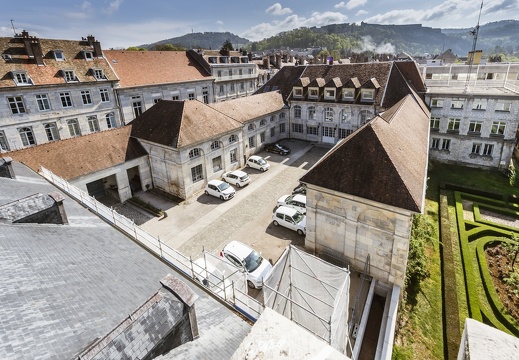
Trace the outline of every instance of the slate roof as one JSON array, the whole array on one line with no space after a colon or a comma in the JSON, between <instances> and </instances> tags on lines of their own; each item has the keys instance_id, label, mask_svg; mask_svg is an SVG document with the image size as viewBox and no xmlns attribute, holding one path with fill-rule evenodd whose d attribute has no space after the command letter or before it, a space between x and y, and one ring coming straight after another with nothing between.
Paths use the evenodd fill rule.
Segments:
<instances>
[{"instance_id":1,"label":"slate roof","mask_svg":"<svg viewBox=\"0 0 519 360\"><path fill-rule=\"evenodd\" d=\"M0 359L71 359L96 340L106 335L160 289L159 281L170 273L186 282L191 282L65 194L64 206L70 225L7 224L0 223L0 338ZM191 284L191 288L200 298L195 302L200 337L170 352L183 352L183 359L200 359L204 353L206 358L229 359L250 330L250 325L195 285ZM0 204L5 204L35 193L49 194L57 189L24 165L13 161L16 179L0 178Z\"/></svg>"},{"instance_id":2,"label":"slate roof","mask_svg":"<svg viewBox=\"0 0 519 360\"><path fill-rule=\"evenodd\" d=\"M301 77L306 77L302 75L306 68L305 66L284 66L261 87L254 93L255 95L271 91L271 89L276 88L282 95L283 100L286 102L293 89L294 83ZM303 79L303 83L310 82L311 79Z\"/></svg>"},{"instance_id":3,"label":"slate roof","mask_svg":"<svg viewBox=\"0 0 519 360\"><path fill-rule=\"evenodd\" d=\"M197 144L225 133L241 129L242 125L238 122L230 117L197 100L182 101L162 100L156 104L141 115L132 121L132 127L131 136L137 138L153 142L175 148L180 148Z\"/></svg>"},{"instance_id":4,"label":"slate roof","mask_svg":"<svg viewBox=\"0 0 519 360\"><path fill-rule=\"evenodd\" d=\"M408 95L393 107L373 119L350 136L340 142L324 157L300 179L301 182L360 197L415 212L421 212L423 205L428 152L429 114L412 95Z\"/></svg>"},{"instance_id":5,"label":"slate roof","mask_svg":"<svg viewBox=\"0 0 519 360\"><path fill-rule=\"evenodd\" d=\"M137 51L115 50L103 50L104 55L120 79L119 85L122 87L128 87L161 84L198 81L201 80L211 80L213 77L206 73L201 66L183 51Z\"/></svg>"},{"instance_id":6,"label":"slate roof","mask_svg":"<svg viewBox=\"0 0 519 360\"><path fill-rule=\"evenodd\" d=\"M35 171L42 165L56 174L67 180L72 179L112 167L137 158L147 155L147 153L137 140L130 138L131 124L123 127L67 139L9 152L8 155L14 159L25 164Z\"/></svg>"},{"instance_id":7,"label":"slate roof","mask_svg":"<svg viewBox=\"0 0 519 360\"><path fill-rule=\"evenodd\" d=\"M209 106L221 112L243 124L255 119L267 116L283 109L284 105L283 99L280 93L276 91L239 98L227 101L209 104Z\"/></svg>"},{"instance_id":8,"label":"slate roof","mask_svg":"<svg viewBox=\"0 0 519 360\"><path fill-rule=\"evenodd\" d=\"M91 60L86 60L83 56L82 51L85 50L93 51L93 46L84 40L75 41L71 40L38 39L41 46L45 66L38 66L33 58L29 57L25 46L21 37L0 37L0 53L10 55L12 60L7 61L0 58L0 88L17 87L10 73L11 71L22 70L27 71L28 75L35 85L58 84L65 84L66 82L60 70L74 70L75 74L80 82L97 82L90 70L91 68L102 69L104 74L108 80L117 81L117 77L108 64L107 60L102 57L95 57ZM61 61L56 60L54 56L54 50L62 50L65 59ZM76 86L73 82L72 86Z\"/></svg>"}]
</instances>

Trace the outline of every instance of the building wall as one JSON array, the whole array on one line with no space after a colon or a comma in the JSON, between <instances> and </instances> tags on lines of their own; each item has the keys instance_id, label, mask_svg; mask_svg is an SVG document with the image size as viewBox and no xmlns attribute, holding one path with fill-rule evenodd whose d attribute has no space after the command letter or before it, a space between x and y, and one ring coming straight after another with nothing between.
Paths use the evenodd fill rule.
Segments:
<instances>
[{"instance_id":1,"label":"building wall","mask_svg":"<svg viewBox=\"0 0 519 360\"><path fill-rule=\"evenodd\" d=\"M320 188L308 184L307 195L307 232L305 242L305 248L312 253L330 255L338 259L345 258L350 261L351 265L358 270L363 271L369 254L370 255L369 274L375 278L387 284L395 284L403 287L405 276L413 214L411 212L357 197Z\"/></svg>"}]
</instances>

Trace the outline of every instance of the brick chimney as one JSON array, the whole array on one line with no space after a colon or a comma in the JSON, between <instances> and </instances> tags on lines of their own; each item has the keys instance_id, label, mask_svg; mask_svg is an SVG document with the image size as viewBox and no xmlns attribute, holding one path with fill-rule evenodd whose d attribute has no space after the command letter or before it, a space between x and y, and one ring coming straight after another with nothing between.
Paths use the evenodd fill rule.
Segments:
<instances>
[{"instance_id":1,"label":"brick chimney","mask_svg":"<svg viewBox=\"0 0 519 360\"><path fill-rule=\"evenodd\" d=\"M93 46L93 50L95 58L96 57L102 57L102 53L101 46L99 41L94 41Z\"/></svg>"},{"instance_id":2,"label":"brick chimney","mask_svg":"<svg viewBox=\"0 0 519 360\"><path fill-rule=\"evenodd\" d=\"M30 45L34 59L37 65L41 66L45 64L43 60L43 54L41 46L39 39L35 38L34 38L30 41Z\"/></svg>"},{"instance_id":3,"label":"brick chimney","mask_svg":"<svg viewBox=\"0 0 519 360\"><path fill-rule=\"evenodd\" d=\"M87 37L87 41L88 45L93 46L93 45L95 41L95 37L92 35L88 35Z\"/></svg>"}]
</instances>

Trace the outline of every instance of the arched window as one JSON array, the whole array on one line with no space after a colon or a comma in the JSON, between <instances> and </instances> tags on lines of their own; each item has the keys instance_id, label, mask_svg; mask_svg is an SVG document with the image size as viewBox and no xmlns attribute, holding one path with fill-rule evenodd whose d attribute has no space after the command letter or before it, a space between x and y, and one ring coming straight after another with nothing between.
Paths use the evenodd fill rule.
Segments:
<instances>
[{"instance_id":1,"label":"arched window","mask_svg":"<svg viewBox=\"0 0 519 360\"><path fill-rule=\"evenodd\" d=\"M286 116L284 112L283 112L279 114L279 118L281 119L285 119Z\"/></svg>"},{"instance_id":2,"label":"arched window","mask_svg":"<svg viewBox=\"0 0 519 360\"><path fill-rule=\"evenodd\" d=\"M66 121L69 129L70 136L74 137L77 136L81 135L79 124L77 119L71 119Z\"/></svg>"},{"instance_id":3,"label":"arched window","mask_svg":"<svg viewBox=\"0 0 519 360\"><path fill-rule=\"evenodd\" d=\"M99 123L97 118L98 117L94 115L92 116L88 116L88 118L87 118L90 131L91 132L99 132L100 130Z\"/></svg>"},{"instance_id":4,"label":"arched window","mask_svg":"<svg viewBox=\"0 0 519 360\"><path fill-rule=\"evenodd\" d=\"M36 145L32 128L29 127L19 128L19 134L22 142L24 146L29 146Z\"/></svg>"},{"instance_id":5,"label":"arched window","mask_svg":"<svg viewBox=\"0 0 519 360\"><path fill-rule=\"evenodd\" d=\"M301 117L301 107L299 105L295 105L297 106L294 106L294 118L296 118L300 119Z\"/></svg>"},{"instance_id":6,"label":"arched window","mask_svg":"<svg viewBox=\"0 0 519 360\"><path fill-rule=\"evenodd\" d=\"M326 107L324 110L324 121L326 121L330 122L334 120L334 112L332 108L330 107Z\"/></svg>"},{"instance_id":7,"label":"arched window","mask_svg":"<svg viewBox=\"0 0 519 360\"><path fill-rule=\"evenodd\" d=\"M351 110L348 108L341 110L341 116L340 118L342 123L350 123L351 119Z\"/></svg>"},{"instance_id":8,"label":"arched window","mask_svg":"<svg viewBox=\"0 0 519 360\"><path fill-rule=\"evenodd\" d=\"M276 117L274 115L270 117L270 121L271 123L276 121Z\"/></svg>"},{"instance_id":9,"label":"arched window","mask_svg":"<svg viewBox=\"0 0 519 360\"><path fill-rule=\"evenodd\" d=\"M237 141L237 136L233 134L231 135L230 135L229 139L229 143L233 143Z\"/></svg>"},{"instance_id":10,"label":"arched window","mask_svg":"<svg viewBox=\"0 0 519 360\"><path fill-rule=\"evenodd\" d=\"M372 117L372 112L368 110L361 110L359 114L359 122L360 126L361 126L370 121Z\"/></svg>"},{"instance_id":11,"label":"arched window","mask_svg":"<svg viewBox=\"0 0 519 360\"><path fill-rule=\"evenodd\" d=\"M114 128L116 126L115 121L114 113L110 112L112 113L108 113L105 115L106 125L107 123L107 128Z\"/></svg>"},{"instance_id":12,"label":"arched window","mask_svg":"<svg viewBox=\"0 0 519 360\"><path fill-rule=\"evenodd\" d=\"M4 131L0 130L0 151L9 151L9 148L6 136L5 135Z\"/></svg>"},{"instance_id":13,"label":"arched window","mask_svg":"<svg viewBox=\"0 0 519 360\"><path fill-rule=\"evenodd\" d=\"M254 130L254 123L253 125L252 123L248 125L248 130L250 131Z\"/></svg>"},{"instance_id":14,"label":"arched window","mask_svg":"<svg viewBox=\"0 0 519 360\"><path fill-rule=\"evenodd\" d=\"M315 106L309 106L308 109L308 119L313 120L317 119L316 118L316 110Z\"/></svg>"},{"instance_id":15,"label":"arched window","mask_svg":"<svg viewBox=\"0 0 519 360\"><path fill-rule=\"evenodd\" d=\"M265 126L266 124L266 119L261 119L260 122L260 126Z\"/></svg>"},{"instance_id":16,"label":"arched window","mask_svg":"<svg viewBox=\"0 0 519 360\"><path fill-rule=\"evenodd\" d=\"M215 150L220 148L220 142L218 141L213 141L211 144L211 150Z\"/></svg>"},{"instance_id":17,"label":"arched window","mask_svg":"<svg viewBox=\"0 0 519 360\"><path fill-rule=\"evenodd\" d=\"M189 153L189 158L191 159L195 158L200 157L201 153L199 148L196 148L192 149Z\"/></svg>"},{"instance_id":18,"label":"arched window","mask_svg":"<svg viewBox=\"0 0 519 360\"><path fill-rule=\"evenodd\" d=\"M45 124L44 128L48 139L48 141L52 141L59 140L59 135L56 123L47 123L49 124Z\"/></svg>"}]
</instances>

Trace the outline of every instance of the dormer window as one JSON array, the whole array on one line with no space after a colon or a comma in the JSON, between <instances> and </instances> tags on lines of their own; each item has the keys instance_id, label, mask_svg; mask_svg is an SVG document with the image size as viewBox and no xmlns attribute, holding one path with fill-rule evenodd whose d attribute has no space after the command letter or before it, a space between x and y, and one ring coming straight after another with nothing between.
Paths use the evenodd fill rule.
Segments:
<instances>
[{"instance_id":1,"label":"dormer window","mask_svg":"<svg viewBox=\"0 0 519 360\"><path fill-rule=\"evenodd\" d=\"M328 100L334 100L335 98L336 93L336 89L334 88L325 88L324 94L324 98Z\"/></svg>"},{"instance_id":2,"label":"dormer window","mask_svg":"<svg viewBox=\"0 0 519 360\"><path fill-rule=\"evenodd\" d=\"M8 61L12 61L12 58L10 54L2 54L1 56L3 60Z\"/></svg>"},{"instance_id":3,"label":"dormer window","mask_svg":"<svg viewBox=\"0 0 519 360\"><path fill-rule=\"evenodd\" d=\"M301 98L303 95L303 88L301 87L294 87L293 90L293 96L299 98Z\"/></svg>"},{"instance_id":4,"label":"dormer window","mask_svg":"<svg viewBox=\"0 0 519 360\"><path fill-rule=\"evenodd\" d=\"M217 57L208 57L208 62L211 64L216 64L218 62Z\"/></svg>"},{"instance_id":5,"label":"dormer window","mask_svg":"<svg viewBox=\"0 0 519 360\"><path fill-rule=\"evenodd\" d=\"M62 73L64 78L67 83L72 82L77 82L78 80L78 78L76 76L74 71L72 70L62 70Z\"/></svg>"},{"instance_id":6,"label":"dormer window","mask_svg":"<svg viewBox=\"0 0 519 360\"><path fill-rule=\"evenodd\" d=\"M13 71L12 73L13 79L16 85L19 86L29 85L33 85L33 83L26 71Z\"/></svg>"},{"instance_id":7,"label":"dormer window","mask_svg":"<svg viewBox=\"0 0 519 360\"><path fill-rule=\"evenodd\" d=\"M249 61L248 57L244 56L242 57L241 58L241 63L249 63Z\"/></svg>"},{"instance_id":8,"label":"dormer window","mask_svg":"<svg viewBox=\"0 0 519 360\"><path fill-rule=\"evenodd\" d=\"M374 99L374 89L362 89L361 92L361 100L364 101L373 101Z\"/></svg>"},{"instance_id":9,"label":"dormer window","mask_svg":"<svg viewBox=\"0 0 519 360\"><path fill-rule=\"evenodd\" d=\"M98 69L92 68L91 71L93 75L96 80L105 80L107 79L105 75L103 70L102 69Z\"/></svg>"},{"instance_id":10,"label":"dormer window","mask_svg":"<svg viewBox=\"0 0 519 360\"><path fill-rule=\"evenodd\" d=\"M452 98L451 104L451 108L462 109L464 104L464 99L462 98Z\"/></svg>"},{"instance_id":11,"label":"dormer window","mask_svg":"<svg viewBox=\"0 0 519 360\"><path fill-rule=\"evenodd\" d=\"M240 61L239 62L239 57L235 56L234 56L232 57L231 58L231 62L234 63L239 63Z\"/></svg>"},{"instance_id":12,"label":"dormer window","mask_svg":"<svg viewBox=\"0 0 519 360\"><path fill-rule=\"evenodd\" d=\"M313 99L317 99L318 97L319 92L318 88L309 88L309 90L308 97Z\"/></svg>"},{"instance_id":13,"label":"dormer window","mask_svg":"<svg viewBox=\"0 0 519 360\"><path fill-rule=\"evenodd\" d=\"M353 88L344 88L342 93L343 97L343 100L349 101L353 101L354 100L354 96L355 92Z\"/></svg>"},{"instance_id":14,"label":"dormer window","mask_svg":"<svg viewBox=\"0 0 519 360\"><path fill-rule=\"evenodd\" d=\"M55 60L59 61L63 61L65 60L64 55L62 50L55 50L53 51L55 59Z\"/></svg>"},{"instance_id":15,"label":"dormer window","mask_svg":"<svg viewBox=\"0 0 519 360\"><path fill-rule=\"evenodd\" d=\"M220 63L229 63L229 57L225 56L221 56L223 57L220 57Z\"/></svg>"},{"instance_id":16,"label":"dormer window","mask_svg":"<svg viewBox=\"0 0 519 360\"><path fill-rule=\"evenodd\" d=\"M94 56L93 51L87 50L83 50L83 55L86 60L93 60L94 58Z\"/></svg>"}]
</instances>

